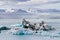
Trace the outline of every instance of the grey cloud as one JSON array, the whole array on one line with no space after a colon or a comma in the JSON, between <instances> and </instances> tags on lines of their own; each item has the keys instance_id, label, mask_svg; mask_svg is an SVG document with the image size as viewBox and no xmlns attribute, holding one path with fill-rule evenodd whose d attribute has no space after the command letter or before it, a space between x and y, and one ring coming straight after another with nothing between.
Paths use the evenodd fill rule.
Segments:
<instances>
[{"instance_id":1,"label":"grey cloud","mask_svg":"<svg viewBox=\"0 0 60 40\"><path fill-rule=\"evenodd\" d=\"M16 2L14 1L18 2L22 2L31 1L29 0L0 0L1 1L9 1Z\"/></svg>"},{"instance_id":2,"label":"grey cloud","mask_svg":"<svg viewBox=\"0 0 60 40\"><path fill-rule=\"evenodd\" d=\"M60 1L48 1L50 2L40 3L34 3L29 5L28 3L28 6L40 6L38 5L42 6L40 5L52 4L60 3Z\"/></svg>"}]
</instances>

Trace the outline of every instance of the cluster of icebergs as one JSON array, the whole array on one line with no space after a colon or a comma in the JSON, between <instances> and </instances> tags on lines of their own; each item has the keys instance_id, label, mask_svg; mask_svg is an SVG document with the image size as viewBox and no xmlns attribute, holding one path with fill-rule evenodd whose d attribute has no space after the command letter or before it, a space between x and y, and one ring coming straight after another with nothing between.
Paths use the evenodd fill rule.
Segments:
<instances>
[{"instance_id":1,"label":"cluster of icebergs","mask_svg":"<svg viewBox=\"0 0 60 40\"><path fill-rule=\"evenodd\" d=\"M34 35L38 34L36 35L48 36L53 36L58 37L59 36L60 38L59 34L60 36L60 32L53 32L57 30L51 31L47 31L39 30L36 34L36 31L31 31L33 30L23 28L23 25L21 24L18 24L14 25L9 25L11 26L15 26L9 30L7 31L10 33L14 35Z\"/></svg>"},{"instance_id":2,"label":"cluster of icebergs","mask_svg":"<svg viewBox=\"0 0 60 40\"><path fill-rule=\"evenodd\" d=\"M31 31L33 30L23 28L23 25L21 24L18 24L14 25L10 25L15 27L10 29L12 30L9 31L9 32L16 35L26 35L37 34L40 34L43 33L41 34L45 33L45 35L48 31L39 30L38 33L35 32L37 31Z\"/></svg>"}]
</instances>

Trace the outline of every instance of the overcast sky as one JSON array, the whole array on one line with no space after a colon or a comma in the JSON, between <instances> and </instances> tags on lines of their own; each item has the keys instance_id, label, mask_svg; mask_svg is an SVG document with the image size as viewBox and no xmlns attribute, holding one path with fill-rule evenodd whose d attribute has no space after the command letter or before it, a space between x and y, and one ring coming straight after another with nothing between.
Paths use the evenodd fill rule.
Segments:
<instances>
[{"instance_id":1,"label":"overcast sky","mask_svg":"<svg viewBox=\"0 0 60 40\"><path fill-rule=\"evenodd\" d=\"M0 0L0 9L7 9L6 12L11 12L11 13L16 11L11 9L26 9L32 8L32 11L34 9L34 11L36 10L34 8L38 9L44 9L42 10L47 9L54 9L60 11L60 0ZM36 16L35 18L40 16L41 15L46 15L44 16L49 15L47 16L51 15L50 16L55 16L53 17L58 16L60 17L60 14L58 14L54 12L54 14L52 15L51 13L47 13L41 14L43 13L39 14L40 13L36 14L37 15L39 16ZM1 16L3 15L0 15L1 19L3 17L4 19L5 15ZM9 17L7 14L7 16L5 16L10 18L11 17L13 16L13 15ZM14 19L16 16L18 15L14 16ZM34 12L34 17L35 15L35 14ZM26 11L27 10L25 10L25 11Z\"/></svg>"},{"instance_id":2,"label":"overcast sky","mask_svg":"<svg viewBox=\"0 0 60 40\"><path fill-rule=\"evenodd\" d=\"M36 8L49 9L60 9L60 0L0 0L0 9L11 8L19 9L20 8Z\"/></svg>"}]
</instances>

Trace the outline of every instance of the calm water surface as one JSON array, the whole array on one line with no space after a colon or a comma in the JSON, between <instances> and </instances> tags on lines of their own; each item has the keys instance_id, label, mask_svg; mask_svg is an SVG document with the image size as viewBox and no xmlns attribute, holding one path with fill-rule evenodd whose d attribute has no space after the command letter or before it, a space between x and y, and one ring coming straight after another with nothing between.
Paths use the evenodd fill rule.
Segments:
<instances>
[{"instance_id":1,"label":"calm water surface","mask_svg":"<svg viewBox=\"0 0 60 40\"><path fill-rule=\"evenodd\" d=\"M49 32L47 32L51 34L49 35L44 35L45 34L47 33L43 32L43 35L39 35L38 34L34 35L13 35L9 33L7 32L9 31L2 31L0 34L0 40L60 40L60 35L56 36L54 36ZM53 27L57 30L53 31L51 32L55 35L57 35L53 33L57 33L60 32L60 19L44 19L44 20L46 24L51 25L53 26L51 27ZM9 28L9 25L13 25L16 24L21 23L21 19L0 19L0 25L7 25ZM39 22L43 20L43 19L40 20L39 18L38 21L36 20L38 19L31 19L33 20L29 19L29 21L34 22L34 21L37 22ZM28 20L28 19L27 18L27 20Z\"/></svg>"}]
</instances>

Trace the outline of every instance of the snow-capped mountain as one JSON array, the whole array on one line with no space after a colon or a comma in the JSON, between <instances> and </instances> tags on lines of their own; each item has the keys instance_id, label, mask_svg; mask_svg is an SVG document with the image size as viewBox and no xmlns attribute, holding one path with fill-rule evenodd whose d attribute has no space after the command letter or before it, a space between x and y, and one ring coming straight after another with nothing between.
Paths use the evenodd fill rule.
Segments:
<instances>
[{"instance_id":1,"label":"snow-capped mountain","mask_svg":"<svg viewBox=\"0 0 60 40\"><path fill-rule=\"evenodd\" d=\"M6 13L6 9L2 9L0 12L0 18L5 19L5 18L9 19L7 18L12 19L10 18L15 19L22 18L26 17L26 18L31 16L33 15L23 10L19 9L14 9L13 8L14 12L11 12L11 10L7 12Z\"/></svg>"},{"instance_id":2,"label":"snow-capped mountain","mask_svg":"<svg viewBox=\"0 0 60 40\"><path fill-rule=\"evenodd\" d=\"M26 9L25 11L24 9L0 9L0 19L21 19L21 18L59 18L60 17L59 13L60 13L60 10L57 10L57 9ZM55 15L56 13L58 13L58 15ZM52 16L51 14L53 14ZM55 16L54 16L55 15ZM58 15L59 15L59 16Z\"/></svg>"},{"instance_id":3,"label":"snow-capped mountain","mask_svg":"<svg viewBox=\"0 0 60 40\"><path fill-rule=\"evenodd\" d=\"M45 13L55 13L60 12L60 10L54 9L41 9L37 10L38 12Z\"/></svg>"}]
</instances>

